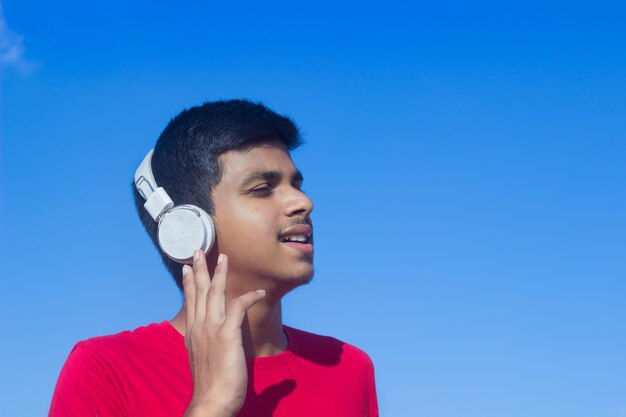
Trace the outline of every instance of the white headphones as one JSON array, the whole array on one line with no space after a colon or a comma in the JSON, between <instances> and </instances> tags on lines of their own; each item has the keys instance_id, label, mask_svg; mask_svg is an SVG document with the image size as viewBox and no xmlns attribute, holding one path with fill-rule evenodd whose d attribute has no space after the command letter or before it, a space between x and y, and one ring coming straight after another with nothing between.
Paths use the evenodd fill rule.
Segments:
<instances>
[{"instance_id":1,"label":"white headphones","mask_svg":"<svg viewBox=\"0 0 626 417\"><path fill-rule=\"evenodd\" d=\"M212 221L208 214L199 207L192 205L175 205L165 190L157 185L151 169L151 162L154 149L151 149L143 160L135 173L134 179L137 190L146 201L144 206L153 219L158 222L158 245L168 257L177 262L185 264L192 263L194 250L201 249L207 254L212 247L215 239L215 229Z\"/></svg>"}]
</instances>

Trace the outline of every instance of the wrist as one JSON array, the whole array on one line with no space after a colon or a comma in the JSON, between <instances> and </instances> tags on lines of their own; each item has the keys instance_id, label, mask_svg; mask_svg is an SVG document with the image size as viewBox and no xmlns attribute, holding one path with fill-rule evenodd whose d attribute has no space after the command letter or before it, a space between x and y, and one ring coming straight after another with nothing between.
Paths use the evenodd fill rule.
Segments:
<instances>
[{"instance_id":1,"label":"wrist","mask_svg":"<svg viewBox=\"0 0 626 417\"><path fill-rule=\"evenodd\" d=\"M220 405L216 402L208 400L199 401L192 399L185 412L184 417L235 417L236 413L232 412L225 407Z\"/></svg>"}]
</instances>

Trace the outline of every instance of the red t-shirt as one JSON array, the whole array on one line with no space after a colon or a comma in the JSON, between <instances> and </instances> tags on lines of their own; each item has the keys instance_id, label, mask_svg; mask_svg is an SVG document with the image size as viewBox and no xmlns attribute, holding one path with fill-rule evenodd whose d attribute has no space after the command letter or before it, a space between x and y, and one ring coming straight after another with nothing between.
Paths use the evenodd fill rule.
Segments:
<instances>
[{"instance_id":1,"label":"red t-shirt","mask_svg":"<svg viewBox=\"0 0 626 417\"><path fill-rule=\"evenodd\" d=\"M178 417L184 414L192 394L192 381L183 337L168 321L109 336L98 337L78 343L71 352L60 374L52 400L49 417L122 416ZM283 326L289 341L287 349L278 355L248 359L249 382L245 402L238 416L253 417L378 417L378 411L372 362L365 352L331 337L321 336Z\"/></svg>"}]
</instances>

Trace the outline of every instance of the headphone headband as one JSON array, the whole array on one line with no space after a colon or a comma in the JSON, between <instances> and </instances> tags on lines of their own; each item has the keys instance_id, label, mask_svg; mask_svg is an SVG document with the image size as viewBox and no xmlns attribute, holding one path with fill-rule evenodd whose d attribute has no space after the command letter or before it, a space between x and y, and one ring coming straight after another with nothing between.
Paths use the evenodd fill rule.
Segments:
<instances>
[{"instance_id":1,"label":"headphone headband","mask_svg":"<svg viewBox=\"0 0 626 417\"><path fill-rule=\"evenodd\" d=\"M158 222L162 214L173 207L174 203L167 193L162 187L158 187L151 168L151 162L154 149L151 149L145 157L135 173L135 185L138 191L146 201L144 206L154 220Z\"/></svg>"},{"instance_id":2,"label":"headphone headband","mask_svg":"<svg viewBox=\"0 0 626 417\"><path fill-rule=\"evenodd\" d=\"M152 156L154 152L154 149L151 149L145 157L137 169L134 178L136 187L138 191L142 196L146 201L152 193L157 189L157 185L152 172L151 165Z\"/></svg>"}]
</instances>

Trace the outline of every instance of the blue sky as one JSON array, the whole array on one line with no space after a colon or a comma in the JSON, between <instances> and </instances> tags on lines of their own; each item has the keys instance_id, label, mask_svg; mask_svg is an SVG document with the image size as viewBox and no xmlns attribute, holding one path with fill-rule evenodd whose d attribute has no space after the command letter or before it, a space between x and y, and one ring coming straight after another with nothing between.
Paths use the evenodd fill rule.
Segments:
<instances>
[{"instance_id":1,"label":"blue sky","mask_svg":"<svg viewBox=\"0 0 626 417\"><path fill-rule=\"evenodd\" d=\"M618 2L443 2L424 4L409 2L224 3L198 2L51 2L3 0L0 45L2 71L0 181L0 415L15 416L45 415L59 370L74 342L170 318L182 300L142 229L132 204L130 184L134 170L170 118L185 108L211 99L241 97L258 100L298 121L308 143L293 156L306 178L304 188L315 202L316 278L285 298L285 323L342 339L365 349L375 361L381 415L445 417L626 417L626 256L626 163L626 7Z\"/></svg>"}]
</instances>

